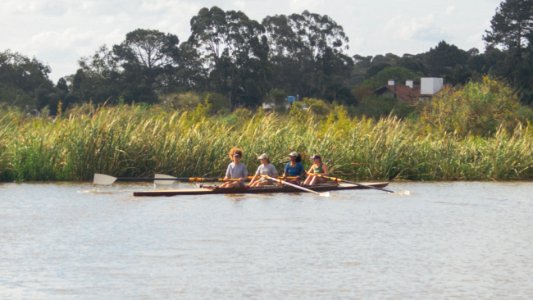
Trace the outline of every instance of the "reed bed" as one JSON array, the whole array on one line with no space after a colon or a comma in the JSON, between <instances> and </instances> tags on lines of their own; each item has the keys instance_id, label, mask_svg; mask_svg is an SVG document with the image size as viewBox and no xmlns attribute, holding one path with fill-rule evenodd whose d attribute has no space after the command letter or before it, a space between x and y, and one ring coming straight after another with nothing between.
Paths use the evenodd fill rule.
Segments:
<instances>
[{"instance_id":1,"label":"reed bed","mask_svg":"<svg viewBox=\"0 0 533 300\"><path fill-rule=\"evenodd\" d=\"M333 169L335 174L345 178L359 180L389 180L393 179L424 180L533 180L533 132L529 124L519 124L511 134L503 127L490 136L460 135L428 128L421 120L411 121L390 117L377 120L349 117L342 107L335 108L327 118L318 118L314 115L301 111L284 115L261 112L236 115L212 116L200 107L194 111L172 111L160 106L123 105L97 108L86 104L57 117L30 117L17 110L3 109L0 119L0 181L64 180L90 180L95 172L121 176L149 176L155 173L163 173L178 176L222 176L229 161L227 151L235 145L244 149L246 165L251 173L257 166L256 155L267 152L280 171L290 151L295 150L303 154L305 167L309 165L309 156L318 152Z\"/></svg>"}]
</instances>

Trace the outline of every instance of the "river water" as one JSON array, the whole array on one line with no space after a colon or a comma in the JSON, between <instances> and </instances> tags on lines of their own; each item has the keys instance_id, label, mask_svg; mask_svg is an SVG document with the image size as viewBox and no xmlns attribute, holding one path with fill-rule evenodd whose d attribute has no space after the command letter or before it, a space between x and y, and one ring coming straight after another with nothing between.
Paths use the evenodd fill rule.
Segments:
<instances>
[{"instance_id":1,"label":"river water","mask_svg":"<svg viewBox=\"0 0 533 300\"><path fill-rule=\"evenodd\" d=\"M305 194L183 196L155 198L137 198L132 196L132 190L150 189L151 185L119 185L95 188L89 184L0 184L0 299L9 299L280 299L533 299L533 183L394 183L388 187L401 193L389 194L377 190L332 192L329 198Z\"/></svg>"}]
</instances>

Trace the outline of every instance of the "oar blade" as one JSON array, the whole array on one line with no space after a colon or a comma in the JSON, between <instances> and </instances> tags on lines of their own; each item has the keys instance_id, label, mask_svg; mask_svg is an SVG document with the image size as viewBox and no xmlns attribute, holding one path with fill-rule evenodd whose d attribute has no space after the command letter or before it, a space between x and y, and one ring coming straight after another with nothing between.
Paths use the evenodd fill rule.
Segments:
<instances>
[{"instance_id":1,"label":"oar blade","mask_svg":"<svg viewBox=\"0 0 533 300\"><path fill-rule=\"evenodd\" d=\"M154 184L165 185L171 185L176 183L178 181L176 180L171 180L177 178L175 177L170 175L162 174L155 174L154 179ZM157 180L160 179L162 180Z\"/></svg>"},{"instance_id":2,"label":"oar blade","mask_svg":"<svg viewBox=\"0 0 533 300\"><path fill-rule=\"evenodd\" d=\"M93 184L98 185L112 185L117 179L118 178L108 175L95 173L93 179Z\"/></svg>"},{"instance_id":3,"label":"oar blade","mask_svg":"<svg viewBox=\"0 0 533 300\"><path fill-rule=\"evenodd\" d=\"M319 193L319 196L326 197L330 197L330 192L323 192Z\"/></svg>"}]
</instances>

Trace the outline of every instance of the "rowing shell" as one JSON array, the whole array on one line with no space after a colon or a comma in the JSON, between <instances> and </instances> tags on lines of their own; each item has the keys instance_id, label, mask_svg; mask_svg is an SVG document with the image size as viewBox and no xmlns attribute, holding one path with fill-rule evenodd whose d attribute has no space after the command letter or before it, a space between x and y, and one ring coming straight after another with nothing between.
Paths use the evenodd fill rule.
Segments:
<instances>
[{"instance_id":1,"label":"rowing shell","mask_svg":"<svg viewBox=\"0 0 533 300\"><path fill-rule=\"evenodd\" d=\"M244 187L230 188L219 188L211 189L207 188L189 189L167 190L142 191L133 193L134 196L150 196L154 197L159 196L197 195L220 194L248 194L271 193L301 193L301 190L288 186L279 186L274 186ZM377 182L375 183L361 183L361 185L342 184L338 185L329 184L325 184L308 187L310 189L317 192L344 190L367 189L371 187L383 188L389 184L386 182Z\"/></svg>"}]
</instances>

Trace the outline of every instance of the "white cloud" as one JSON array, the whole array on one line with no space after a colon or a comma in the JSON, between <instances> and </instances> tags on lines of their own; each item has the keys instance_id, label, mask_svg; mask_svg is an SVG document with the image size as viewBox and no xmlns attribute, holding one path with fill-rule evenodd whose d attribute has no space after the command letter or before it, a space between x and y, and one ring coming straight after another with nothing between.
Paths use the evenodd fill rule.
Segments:
<instances>
[{"instance_id":1,"label":"white cloud","mask_svg":"<svg viewBox=\"0 0 533 300\"><path fill-rule=\"evenodd\" d=\"M317 12L319 8L320 7L324 5L324 1L316 0L290 0L289 5L290 9L295 12L299 12L299 13L305 10L308 10L313 12Z\"/></svg>"},{"instance_id":2,"label":"white cloud","mask_svg":"<svg viewBox=\"0 0 533 300\"><path fill-rule=\"evenodd\" d=\"M435 18L433 14L430 14L426 16L415 18L409 18L403 15L393 18L386 24L385 28L388 34L393 38L406 41L410 40L431 41L441 41L446 35L440 27L435 22Z\"/></svg>"},{"instance_id":3,"label":"white cloud","mask_svg":"<svg viewBox=\"0 0 533 300\"><path fill-rule=\"evenodd\" d=\"M3 8L12 13L29 15L36 14L46 15L53 16L57 17L63 15L68 12L71 6L67 1L61 0L54 1L46 0L38 0L20 1L4 0Z\"/></svg>"},{"instance_id":4,"label":"white cloud","mask_svg":"<svg viewBox=\"0 0 533 300\"><path fill-rule=\"evenodd\" d=\"M447 7L445 13L447 15L452 15L455 11L455 5L451 5Z\"/></svg>"}]
</instances>

